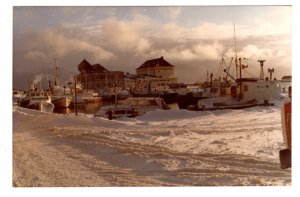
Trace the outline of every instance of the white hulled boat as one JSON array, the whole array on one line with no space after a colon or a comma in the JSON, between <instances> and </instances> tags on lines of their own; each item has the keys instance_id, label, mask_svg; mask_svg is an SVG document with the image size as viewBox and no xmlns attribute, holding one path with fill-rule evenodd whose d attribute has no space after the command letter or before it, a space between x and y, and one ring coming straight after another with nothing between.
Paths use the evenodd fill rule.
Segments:
<instances>
[{"instance_id":1,"label":"white hulled boat","mask_svg":"<svg viewBox=\"0 0 300 197\"><path fill-rule=\"evenodd\" d=\"M20 101L20 106L26 108L38 110L44 112L53 112L54 108L54 104L51 103L51 97L44 92L42 91L39 92L35 91L28 91L26 97L21 100Z\"/></svg>"},{"instance_id":2,"label":"white hulled boat","mask_svg":"<svg viewBox=\"0 0 300 197\"><path fill-rule=\"evenodd\" d=\"M263 68L265 60L257 60L260 64L260 78L242 78L242 70L248 67L247 62L246 64L242 63L242 58L237 58L236 43L236 38L235 41L235 65L236 79L230 73L230 66L234 58L232 58L229 67L226 67L226 63L223 57L219 69L220 73L224 71L227 75L226 74L225 80L228 76L235 82L224 87L218 86L212 87L212 73L211 76L211 83L209 91L205 92L204 90L204 97L213 96L210 98L202 99L198 101L198 105L191 107L191 109L200 110L228 109L237 109L255 106L258 105L273 105L272 100L277 100L282 99L282 92L283 88L278 80L272 79L272 74L275 70L269 68L268 71L270 74L270 78L264 76L264 72ZM235 37L235 25L234 27L234 39ZM211 95L208 93L214 93ZM243 58L244 61L246 58Z\"/></svg>"},{"instance_id":3,"label":"white hulled boat","mask_svg":"<svg viewBox=\"0 0 300 197\"><path fill-rule=\"evenodd\" d=\"M54 108L54 104L51 103L51 97L49 96L35 96L31 97L30 101L27 107L27 108L32 109L38 110L44 112L53 112Z\"/></svg>"},{"instance_id":4,"label":"white hulled boat","mask_svg":"<svg viewBox=\"0 0 300 197\"><path fill-rule=\"evenodd\" d=\"M214 87L214 92L220 94L213 97L199 100L197 106L190 107L190 109L201 110L230 109L238 109L250 107L260 105L272 105L272 100L278 100L282 99L282 87L280 81L276 80L266 80L254 78L240 78L236 80L236 84L226 88L220 87Z\"/></svg>"}]
</instances>

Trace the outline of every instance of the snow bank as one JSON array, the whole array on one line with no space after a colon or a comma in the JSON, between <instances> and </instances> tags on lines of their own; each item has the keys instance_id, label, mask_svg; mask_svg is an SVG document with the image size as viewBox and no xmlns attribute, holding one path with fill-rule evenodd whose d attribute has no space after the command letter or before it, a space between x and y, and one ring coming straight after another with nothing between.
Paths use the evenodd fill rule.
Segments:
<instances>
[{"instance_id":1,"label":"snow bank","mask_svg":"<svg viewBox=\"0 0 300 197\"><path fill-rule=\"evenodd\" d=\"M142 116L137 118L137 120L144 121L163 121L176 120L189 119L202 116L207 116L212 114L209 112L200 112L184 110L154 110L156 111L151 111Z\"/></svg>"},{"instance_id":2,"label":"snow bank","mask_svg":"<svg viewBox=\"0 0 300 197\"><path fill-rule=\"evenodd\" d=\"M278 151L284 146L281 134L280 113L279 107L274 107L257 107L240 110L219 110L208 112L199 112L183 110L159 110L150 112L141 117L110 120L83 114L76 116L74 114L68 115L45 113L18 107L14 107L13 111L14 153L14 185L19 186L123 186L204 185L291 185L291 171L279 169Z\"/></svg>"}]
</instances>

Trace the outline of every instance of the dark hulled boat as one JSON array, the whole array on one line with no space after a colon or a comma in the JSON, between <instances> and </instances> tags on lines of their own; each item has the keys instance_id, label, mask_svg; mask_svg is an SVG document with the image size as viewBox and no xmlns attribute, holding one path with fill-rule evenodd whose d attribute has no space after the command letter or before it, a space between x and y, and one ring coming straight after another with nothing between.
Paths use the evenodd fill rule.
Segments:
<instances>
[{"instance_id":1,"label":"dark hulled boat","mask_svg":"<svg viewBox=\"0 0 300 197\"><path fill-rule=\"evenodd\" d=\"M188 106L193 106L198 104L199 99L203 98L199 95L195 94L192 92L187 92L189 93L182 94L178 94L176 97L176 101L180 109L187 109Z\"/></svg>"}]
</instances>

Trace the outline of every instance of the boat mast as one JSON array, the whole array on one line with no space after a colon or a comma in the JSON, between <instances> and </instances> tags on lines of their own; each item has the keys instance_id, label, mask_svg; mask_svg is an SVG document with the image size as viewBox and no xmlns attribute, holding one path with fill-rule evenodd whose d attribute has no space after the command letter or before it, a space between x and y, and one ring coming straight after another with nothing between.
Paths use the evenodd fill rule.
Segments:
<instances>
[{"instance_id":1,"label":"boat mast","mask_svg":"<svg viewBox=\"0 0 300 197\"><path fill-rule=\"evenodd\" d=\"M235 56L236 72L236 78L238 78L238 66L239 68L239 73L240 77L239 75L240 81L239 82L240 90L239 99L242 99L242 69L241 58L238 59L237 56L236 43L236 39L235 26L234 17L233 19L234 35L235 51ZM238 63L239 60L239 65Z\"/></svg>"},{"instance_id":2,"label":"boat mast","mask_svg":"<svg viewBox=\"0 0 300 197\"><path fill-rule=\"evenodd\" d=\"M235 49L235 57L236 71L236 78L238 78L238 61L237 57L236 42L236 38L235 27L234 18L233 20L234 33L234 37Z\"/></svg>"},{"instance_id":3,"label":"boat mast","mask_svg":"<svg viewBox=\"0 0 300 197\"><path fill-rule=\"evenodd\" d=\"M240 95L239 99L242 99L242 69L241 58L239 58L239 67L240 71L239 69L240 73Z\"/></svg>"},{"instance_id":4,"label":"boat mast","mask_svg":"<svg viewBox=\"0 0 300 197\"><path fill-rule=\"evenodd\" d=\"M58 81L59 75L58 77L59 73L59 70L57 62L57 61L56 57L54 60L55 62L55 72L56 70L55 77L55 86L58 86L59 84L59 79Z\"/></svg>"}]
</instances>

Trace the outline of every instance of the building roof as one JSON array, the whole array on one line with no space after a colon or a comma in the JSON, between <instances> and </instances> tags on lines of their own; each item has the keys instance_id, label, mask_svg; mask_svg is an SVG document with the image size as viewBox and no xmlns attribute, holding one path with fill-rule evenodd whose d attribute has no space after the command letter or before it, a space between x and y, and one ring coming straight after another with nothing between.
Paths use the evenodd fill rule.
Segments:
<instances>
[{"instance_id":1,"label":"building roof","mask_svg":"<svg viewBox=\"0 0 300 197\"><path fill-rule=\"evenodd\" d=\"M148 68L163 67L174 67L174 66L170 64L170 63L163 59L163 55L162 57L158 58L145 61L141 66L136 69L136 70Z\"/></svg>"},{"instance_id":2,"label":"building roof","mask_svg":"<svg viewBox=\"0 0 300 197\"><path fill-rule=\"evenodd\" d=\"M284 76L283 75L282 80L291 80L292 78L292 76Z\"/></svg>"},{"instance_id":3,"label":"building roof","mask_svg":"<svg viewBox=\"0 0 300 197\"><path fill-rule=\"evenodd\" d=\"M108 70L106 68L99 64L96 64L92 65L92 72L98 72L96 73L101 72L107 72Z\"/></svg>"},{"instance_id":4,"label":"building roof","mask_svg":"<svg viewBox=\"0 0 300 197\"><path fill-rule=\"evenodd\" d=\"M99 64L96 64L92 65L85 59L78 65L78 69L81 73L84 69L87 73L91 73L95 72L96 73L109 71L106 68Z\"/></svg>"},{"instance_id":5,"label":"building roof","mask_svg":"<svg viewBox=\"0 0 300 197\"><path fill-rule=\"evenodd\" d=\"M87 70L87 71L91 69L92 66L91 65L88 61L84 59L78 66L78 69L81 73L83 70Z\"/></svg>"}]
</instances>

